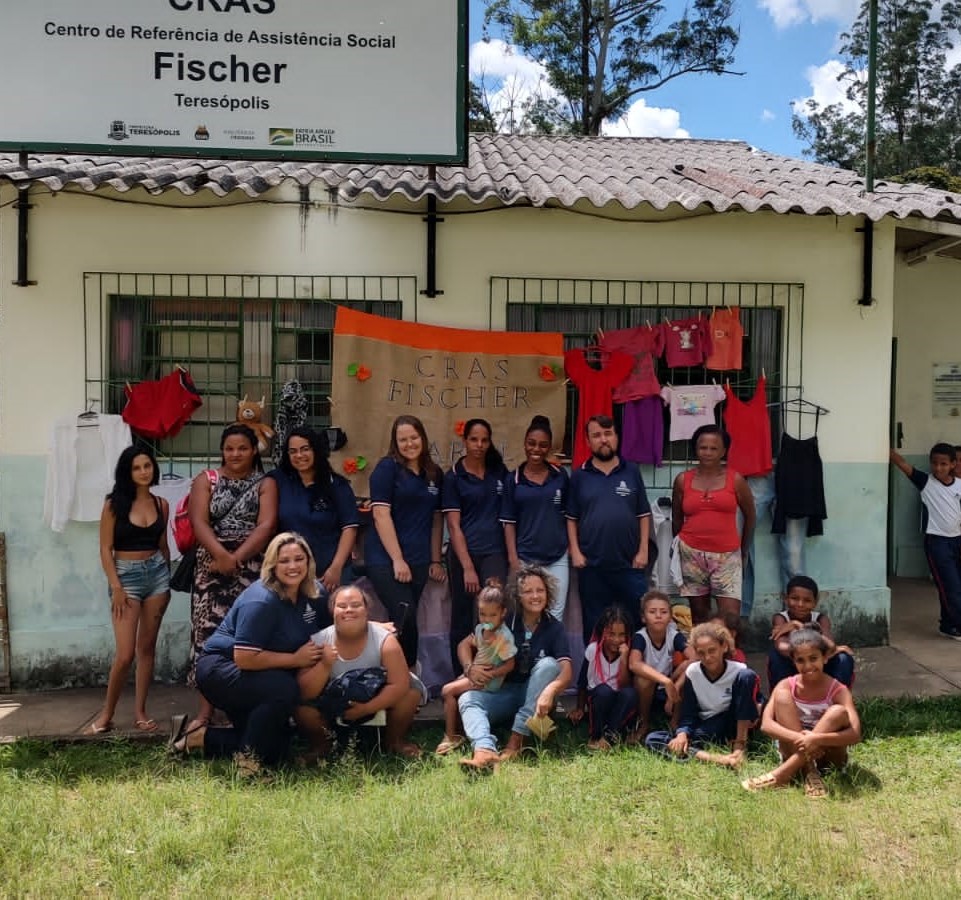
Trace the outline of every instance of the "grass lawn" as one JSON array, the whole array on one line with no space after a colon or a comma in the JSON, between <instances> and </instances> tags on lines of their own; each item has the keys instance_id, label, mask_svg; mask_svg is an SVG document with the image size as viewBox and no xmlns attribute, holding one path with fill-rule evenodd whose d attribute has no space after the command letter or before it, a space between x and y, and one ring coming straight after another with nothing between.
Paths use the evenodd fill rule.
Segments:
<instances>
[{"instance_id":1,"label":"grass lawn","mask_svg":"<svg viewBox=\"0 0 961 900\"><path fill-rule=\"evenodd\" d=\"M677 765L632 748L589 756L581 732L562 726L559 737L531 760L503 767L494 776L467 777L453 760L344 757L321 770L283 772L270 783L241 783L230 764L170 761L161 748L111 740L93 745L15 744L0 746L0 897L116 896L121 897L666 897L780 898L839 897L961 897L961 696L938 700L862 703L865 737L846 772L830 776L828 801L806 801L799 787L752 796L739 787L740 778L770 769L776 758L769 744L758 745L741 775L696 763ZM432 748L437 730L415 732L415 739Z\"/></svg>"}]
</instances>

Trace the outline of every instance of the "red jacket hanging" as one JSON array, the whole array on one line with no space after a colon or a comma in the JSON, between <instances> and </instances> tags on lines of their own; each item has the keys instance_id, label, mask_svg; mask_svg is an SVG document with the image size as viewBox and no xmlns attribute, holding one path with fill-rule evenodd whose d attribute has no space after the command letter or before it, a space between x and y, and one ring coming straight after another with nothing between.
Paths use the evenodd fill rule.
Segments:
<instances>
[{"instance_id":1,"label":"red jacket hanging","mask_svg":"<svg viewBox=\"0 0 961 900\"><path fill-rule=\"evenodd\" d=\"M125 387L127 402L121 417L137 435L150 439L161 439L175 436L203 403L188 371L179 368L159 381L147 381Z\"/></svg>"}]
</instances>

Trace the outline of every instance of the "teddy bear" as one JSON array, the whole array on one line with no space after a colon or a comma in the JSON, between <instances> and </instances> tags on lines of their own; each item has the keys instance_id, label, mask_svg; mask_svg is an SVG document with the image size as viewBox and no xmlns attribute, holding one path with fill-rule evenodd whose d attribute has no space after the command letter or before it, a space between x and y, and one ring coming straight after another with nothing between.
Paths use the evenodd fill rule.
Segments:
<instances>
[{"instance_id":1,"label":"teddy bear","mask_svg":"<svg viewBox=\"0 0 961 900\"><path fill-rule=\"evenodd\" d=\"M243 399L238 402L236 421L249 427L253 430L257 438L257 446L260 453L265 454L268 449L270 440L274 439L275 431L266 423L260 422L265 403L265 397L261 397L261 402L249 401L246 394Z\"/></svg>"}]
</instances>

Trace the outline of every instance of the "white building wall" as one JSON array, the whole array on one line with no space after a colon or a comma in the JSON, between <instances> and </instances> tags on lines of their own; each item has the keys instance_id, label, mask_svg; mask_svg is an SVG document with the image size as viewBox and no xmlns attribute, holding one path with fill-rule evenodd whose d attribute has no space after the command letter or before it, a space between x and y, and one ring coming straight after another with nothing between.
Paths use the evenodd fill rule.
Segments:
<instances>
[{"instance_id":1,"label":"white building wall","mask_svg":"<svg viewBox=\"0 0 961 900\"><path fill-rule=\"evenodd\" d=\"M315 191L319 204L303 219L293 189L274 192L271 204L201 196L172 206L143 194L33 196L30 223L30 277L39 283L26 289L11 286L16 256L16 222L7 187L0 192L0 472L0 526L7 534L14 669L21 681L103 674L113 646L97 553L96 525L71 524L63 536L50 533L40 523L45 455L53 419L83 410L85 402L83 272L417 275L424 288L425 226L413 209L394 202L394 213L324 205L326 193ZM655 223L606 220L592 207L589 214L529 209L446 215L438 230L438 298L418 297L418 319L435 324L488 328L490 276L524 275L697 281L799 282L804 284L803 359L804 396L831 409L818 428L830 508L825 536L809 541L809 569L856 620L874 630L886 628L888 601L884 569L884 531L889 353L892 329L893 229L882 223L876 232L874 308L859 309L862 240L854 220L768 214L707 215ZM770 535L759 535L761 565L755 614L761 622L777 604L778 581ZM167 670L176 669L185 656L186 598L176 597L164 625ZM504 309L493 310L493 328L504 327Z\"/></svg>"}]
</instances>

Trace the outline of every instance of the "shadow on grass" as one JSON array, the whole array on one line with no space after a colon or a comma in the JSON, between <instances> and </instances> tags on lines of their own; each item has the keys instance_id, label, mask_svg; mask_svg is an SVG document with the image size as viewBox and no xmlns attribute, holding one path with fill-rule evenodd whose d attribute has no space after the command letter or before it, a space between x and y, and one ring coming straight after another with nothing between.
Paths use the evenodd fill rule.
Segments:
<instances>
[{"instance_id":1,"label":"shadow on grass","mask_svg":"<svg viewBox=\"0 0 961 900\"><path fill-rule=\"evenodd\" d=\"M857 704L862 723L864 740L886 737L893 737L961 731L961 695L947 697L923 699L903 698L894 700L878 698L858 700Z\"/></svg>"}]
</instances>

